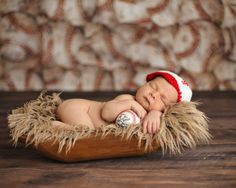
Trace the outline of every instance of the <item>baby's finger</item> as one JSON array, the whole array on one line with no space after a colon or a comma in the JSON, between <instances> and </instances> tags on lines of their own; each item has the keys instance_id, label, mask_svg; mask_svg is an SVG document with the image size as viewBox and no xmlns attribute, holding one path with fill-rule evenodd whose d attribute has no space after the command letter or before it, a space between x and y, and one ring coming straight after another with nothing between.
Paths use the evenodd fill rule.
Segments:
<instances>
[{"instance_id":1,"label":"baby's finger","mask_svg":"<svg viewBox=\"0 0 236 188\"><path fill-rule=\"evenodd\" d=\"M157 131L157 125L154 123L152 127L152 133L156 133Z\"/></svg>"},{"instance_id":2,"label":"baby's finger","mask_svg":"<svg viewBox=\"0 0 236 188\"><path fill-rule=\"evenodd\" d=\"M148 129L148 133L150 133L151 135L152 131L152 127L153 125L150 121L147 127Z\"/></svg>"},{"instance_id":3,"label":"baby's finger","mask_svg":"<svg viewBox=\"0 0 236 188\"><path fill-rule=\"evenodd\" d=\"M147 132L147 121L144 121L143 124L142 128L143 126L143 133L146 134Z\"/></svg>"},{"instance_id":4,"label":"baby's finger","mask_svg":"<svg viewBox=\"0 0 236 188\"><path fill-rule=\"evenodd\" d=\"M160 129L160 121L157 121L156 125L157 131L158 133Z\"/></svg>"}]
</instances>

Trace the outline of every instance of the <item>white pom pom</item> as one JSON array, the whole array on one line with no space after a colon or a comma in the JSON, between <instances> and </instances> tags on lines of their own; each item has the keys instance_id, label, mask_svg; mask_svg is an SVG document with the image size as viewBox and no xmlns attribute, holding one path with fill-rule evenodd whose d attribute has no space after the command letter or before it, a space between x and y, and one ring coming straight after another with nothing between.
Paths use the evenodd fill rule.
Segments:
<instances>
[{"instance_id":1,"label":"white pom pom","mask_svg":"<svg viewBox=\"0 0 236 188\"><path fill-rule=\"evenodd\" d=\"M116 125L120 127L126 127L132 124L136 124L140 123L140 119L135 112L131 111L132 110L129 110L122 112L117 116L116 121Z\"/></svg>"}]
</instances>

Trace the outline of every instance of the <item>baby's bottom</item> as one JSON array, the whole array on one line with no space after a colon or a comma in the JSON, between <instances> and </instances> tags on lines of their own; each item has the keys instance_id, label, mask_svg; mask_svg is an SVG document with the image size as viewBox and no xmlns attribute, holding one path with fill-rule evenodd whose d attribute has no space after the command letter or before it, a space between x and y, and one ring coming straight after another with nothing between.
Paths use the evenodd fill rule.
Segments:
<instances>
[{"instance_id":1,"label":"baby's bottom","mask_svg":"<svg viewBox=\"0 0 236 188\"><path fill-rule=\"evenodd\" d=\"M66 126L67 124L72 125L79 125L77 124L88 126L91 128L95 128L91 119L88 113L89 105L87 101L82 99L68 99L70 100L66 100L60 104L56 111L56 114L57 118L61 121L52 121L53 125L58 126Z\"/></svg>"}]
</instances>

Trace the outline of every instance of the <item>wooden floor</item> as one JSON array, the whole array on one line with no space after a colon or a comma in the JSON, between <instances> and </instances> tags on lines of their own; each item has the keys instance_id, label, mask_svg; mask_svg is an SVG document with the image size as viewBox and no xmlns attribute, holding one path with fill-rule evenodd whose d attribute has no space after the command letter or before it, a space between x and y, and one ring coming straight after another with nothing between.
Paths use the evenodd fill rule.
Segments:
<instances>
[{"instance_id":1,"label":"wooden floor","mask_svg":"<svg viewBox=\"0 0 236 188\"><path fill-rule=\"evenodd\" d=\"M7 115L11 109L21 105L25 102L31 99L35 99L39 93L35 92L25 92L21 93L7 92L0 92L0 187L8 188L19 187L78 187L82 188L87 187L107 187L116 188L125 187L126 188L151 187L155 188L160 187L220 187L224 188L229 187L236 187L236 91L229 92L195 92L193 100L199 100L203 103L199 108L207 114L211 118L210 123L210 130L214 138L209 145L202 145L193 150L188 150L184 154L176 156L163 156L159 151L143 157L123 158L66 164L51 160L39 155L36 151L20 146L14 148L9 142L7 126ZM69 98L80 97L104 100L113 98L118 93L62 93L64 99Z\"/></svg>"}]
</instances>

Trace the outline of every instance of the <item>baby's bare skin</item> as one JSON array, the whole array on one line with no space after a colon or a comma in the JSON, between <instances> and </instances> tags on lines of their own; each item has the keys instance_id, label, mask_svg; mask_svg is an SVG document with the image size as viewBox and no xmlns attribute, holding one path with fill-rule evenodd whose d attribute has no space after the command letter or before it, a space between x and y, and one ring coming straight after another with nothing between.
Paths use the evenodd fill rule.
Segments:
<instances>
[{"instance_id":1,"label":"baby's bare skin","mask_svg":"<svg viewBox=\"0 0 236 188\"><path fill-rule=\"evenodd\" d=\"M101 102L83 99L68 99L70 100L66 100L58 107L57 111L57 115L60 121L61 121L68 124L75 125L79 123L79 124L86 125L92 128L94 128L108 125L109 123L105 121L101 118L101 111L104 104L104 102Z\"/></svg>"},{"instance_id":2,"label":"baby's bare skin","mask_svg":"<svg viewBox=\"0 0 236 188\"><path fill-rule=\"evenodd\" d=\"M79 124L95 128L108 125L109 124L115 122L116 117L123 111L128 110L132 110L140 117L143 128L143 133L154 133L159 130L161 114L168 105L177 101L177 93L173 86L167 82L163 77L158 77L145 84L137 90L136 96L134 96L127 94L121 95L110 101L105 102L101 102L89 100L81 99L72 99L66 100L60 104L56 112L57 116L60 121L53 121L53 125L60 126L66 126L66 124L74 125Z\"/></svg>"}]
</instances>

